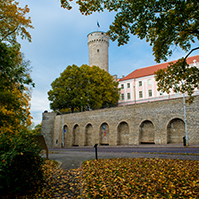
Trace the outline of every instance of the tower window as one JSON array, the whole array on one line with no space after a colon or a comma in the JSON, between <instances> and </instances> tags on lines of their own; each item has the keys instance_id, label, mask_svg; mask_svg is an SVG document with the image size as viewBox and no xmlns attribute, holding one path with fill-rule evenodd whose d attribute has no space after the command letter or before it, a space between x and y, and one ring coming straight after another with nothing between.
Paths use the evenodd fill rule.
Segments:
<instances>
[{"instance_id":1,"label":"tower window","mask_svg":"<svg viewBox=\"0 0 199 199\"><path fill-rule=\"evenodd\" d=\"M99 49L97 49L97 52L99 52Z\"/></svg>"}]
</instances>

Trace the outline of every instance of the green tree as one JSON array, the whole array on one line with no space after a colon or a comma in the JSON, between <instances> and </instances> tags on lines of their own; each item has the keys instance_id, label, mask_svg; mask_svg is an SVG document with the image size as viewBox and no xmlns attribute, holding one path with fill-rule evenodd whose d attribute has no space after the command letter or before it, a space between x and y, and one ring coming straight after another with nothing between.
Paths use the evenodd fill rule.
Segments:
<instances>
[{"instance_id":1,"label":"green tree","mask_svg":"<svg viewBox=\"0 0 199 199\"><path fill-rule=\"evenodd\" d=\"M41 135L42 126L42 122L41 124L37 124L32 131L33 134L36 135Z\"/></svg>"},{"instance_id":2,"label":"green tree","mask_svg":"<svg viewBox=\"0 0 199 199\"><path fill-rule=\"evenodd\" d=\"M167 61L167 55L171 55L172 51L170 47L174 45L178 46L184 50L189 50L191 47L191 43L199 39L199 5L198 0L136 0L132 1L128 0L79 0L75 2L80 5L79 9L82 14L89 15L95 12L103 11L106 9L109 11L113 11L116 13L114 21L110 26L110 29L108 33L110 37L113 41L117 40L119 45L126 44L129 40L130 34L137 35L139 39L144 39L148 42L153 46L153 54L155 55L155 59L158 63L161 60ZM62 7L69 9L71 9L71 7L67 0L61 0Z\"/></svg>"},{"instance_id":3,"label":"green tree","mask_svg":"<svg viewBox=\"0 0 199 199\"><path fill-rule=\"evenodd\" d=\"M112 41L117 40L119 46L125 44L129 41L131 33L141 39L145 39L153 48L153 54L155 57L155 61L160 62L161 60L166 61L172 53L174 46L179 47L183 50L186 51L190 50L195 42L199 40L199 4L198 0L136 0L132 1L128 0L79 0L75 2L80 6L79 9L82 14L89 15L94 12L98 12L106 10L115 12L115 18L110 27L108 33ZM156 71L156 79L158 83L159 90L169 92L171 88L176 92L188 92L191 102L192 100L193 89L198 87L198 77L199 75L197 67L190 68L182 58L176 63L172 63L167 69ZM68 0L61 0L61 4L63 8L71 9L72 8ZM184 86L180 83L184 81Z\"/></svg>"},{"instance_id":4,"label":"green tree","mask_svg":"<svg viewBox=\"0 0 199 199\"><path fill-rule=\"evenodd\" d=\"M59 78L55 79L51 85L52 89L48 93L49 97L47 98L51 101L50 105L51 109L56 110L63 111L69 107L73 113L74 109L81 109L81 104L85 108L89 108L93 109L100 108L104 106L108 107L116 105L119 98L118 88L117 87L118 83L114 81L112 76L110 74L96 66L91 67L87 65L83 65L80 67L73 65L67 67L61 74Z\"/></svg>"},{"instance_id":5,"label":"green tree","mask_svg":"<svg viewBox=\"0 0 199 199\"><path fill-rule=\"evenodd\" d=\"M182 92L180 93L184 93L186 92L189 96L189 97L186 101L190 103L192 103L194 99L193 94L195 89L199 89L199 69L195 66L189 66L186 61L184 57L181 59L174 63L172 61L167 68L161 69L155 72L155 80L157 81L158 91L165 92L169 94L172 89L175 93Z\"/></svg>"}]
</instances>

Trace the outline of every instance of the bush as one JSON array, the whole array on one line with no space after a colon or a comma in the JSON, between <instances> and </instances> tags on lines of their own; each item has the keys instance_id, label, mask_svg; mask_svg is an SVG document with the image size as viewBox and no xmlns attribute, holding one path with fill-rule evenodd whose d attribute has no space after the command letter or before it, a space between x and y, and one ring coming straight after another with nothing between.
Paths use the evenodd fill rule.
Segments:
<instances>
[{"instance_id":1,"label":"bush","mask_svg":"<svg viewBox=\"0 0 199 199\"><path fill-rule=\"evenodd\" d=\"M41 186L44 181L44 177L42 168L43 160L40 155L41 150L35 142L34 140L28 132L24 131L18 135L14 135L10 136L7 134L0 135L0 198L5 196L9 196L9 198L13 198L19 196L26 195L35 192Z\"/></svg>"}]
</instances>

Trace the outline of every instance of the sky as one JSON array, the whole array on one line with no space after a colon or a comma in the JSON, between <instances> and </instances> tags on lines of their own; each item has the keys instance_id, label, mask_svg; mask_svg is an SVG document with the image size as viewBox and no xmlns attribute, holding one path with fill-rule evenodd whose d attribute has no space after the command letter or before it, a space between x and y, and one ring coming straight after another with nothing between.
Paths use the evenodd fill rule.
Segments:
<instances>
[{"instance_id":1,"label":"sky","mask_svg":"<svg viewBox=\"0 0 199 199\"><path fill-rule=\"evenodd\" d=\"M51 89L51 83L57 78L58 78L68 65L74 64L80 67L83 64L89 64L88 54L87 37L89 33L97 30L106 32L114 19L114 13L105 12L101 13L95 13L89 16L85 16L80 13L78 9L78 6L72 3L73 9L69 11L60 7L60 0L18 0L20 7L24 7L27 4L30 9L30 13L26 16L30 16L32 21L34 28L29 30L32 37L32 41L31 43L26 40L18 40L21 45L21 50L24 54L26 59L30 60L32 69L31 76L35 84L35 88L33 89L31 103L31 114L34 124L40 124L42 120L42 114L45 110L52 111L50 109L47 92ZM116 74L120 77L125 76L139 68L155 65L154 57L152 54L152 47L145 40L141 40L135 36L131 36L130 41L126 45L118 47L117 42L110 41L109 46L109 72L112 76ZM173 55L169 57L168 61L176 60L187 55L187 53L175 47ZM190 55L198 55L196 51ZM97 27L97 21L99 22L100 28ZM193 46L198 46L198 43Z\"/></svg>"}]
</instances>

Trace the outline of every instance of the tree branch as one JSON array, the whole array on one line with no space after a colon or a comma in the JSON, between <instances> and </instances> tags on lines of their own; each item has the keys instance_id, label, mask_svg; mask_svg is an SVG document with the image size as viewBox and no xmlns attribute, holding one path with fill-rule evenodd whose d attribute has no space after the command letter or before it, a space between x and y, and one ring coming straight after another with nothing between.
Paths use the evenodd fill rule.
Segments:
<instances>
[{"instance_id":1,"label":"tree branch","mask_svg":"<svg viewBox=\"0 0 199 199\"><path fill-rule=\"evenodd\" d=\"M199 49L199 47L197 47L193 49L185 56L183 64L183 70L185 70L185 63L188 56L194 51Z\"/></svg>"},{"instance_id":2,"label":"tree branch","mask_svg":"<svg viewBox=\"0 0 199 199\"><path fill-rule=\"evenodd\" d=\"M12 34L16 31L18 27L15 28L15 29L2 38L0 41L1 42L7 37Z\"/></svg>"}]
</instances>

